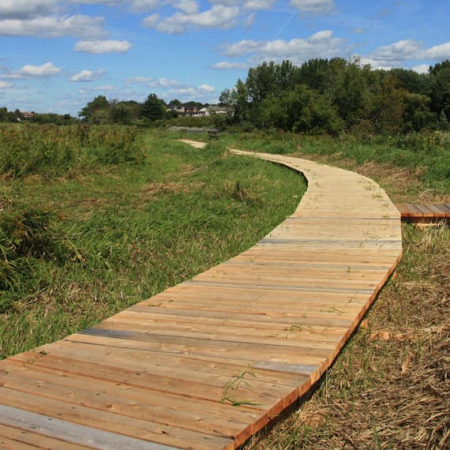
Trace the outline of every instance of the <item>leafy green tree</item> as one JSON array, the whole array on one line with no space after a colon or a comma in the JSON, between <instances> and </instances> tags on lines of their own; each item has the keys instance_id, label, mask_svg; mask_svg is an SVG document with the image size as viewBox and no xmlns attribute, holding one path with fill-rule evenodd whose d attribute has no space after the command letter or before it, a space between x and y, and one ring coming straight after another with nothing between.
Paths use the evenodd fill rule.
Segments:
<instances>
[{"instance_id":1,"label":"leafy green tree","mask_svg":"<svg viewBox=\"0 0 450 450\"><path fill-rule=\"evenodd\" d=\"M440 116L442 111L443 111L448 119L450 119L450 59L436 65L430 69L431 83L431 110Z\"/></svg>"},{"instance_id":2,"label":"leafy green tree","mask_svg":"<svg viewBox=\"0 0 450 450\"><path fill-rule=\"evenodd\" d=\"M286 91L280 97L267 99L262 102L262 117L264 122L264 126L268 128L273 127L290 131L311 134L319 134L326 133L334 135L339 133L343 126L343 122L340 118L335 107L325 96L309 88L305 85L300 84L296 86L292 90Z\"/></svg>"},{"instance_id":3,"label":"leafy green tree","mask_svg":"<svg viewBox=\"0 0 450 450\"><path fill-rule=\"evenodd\" d=\"M81 117L84 121L89 122L97 122L98 118L93 117L100 111L109 111L110 105L108 101L105 96L100 95L95 98L84 107L79 113L79 117ZM104 113L100 113L101 116L104 116Z\"/></svg>"},{"instance_id":4,"label":"leafy green tree","mask_svg":"<svg viewBox=\"0 0 450 450\"><path fill-rule=\"evenodd\" d=\"M163 119L165 115L166 108L163 100L159 99L156 94L152 93L147 98L142 107L142 111L141 113L142 117L150 121L154 121Z\"/></svg>"},{"instance_id":5,"label":"leafy green tree","mask_svg":"<svg viewBox=\"0 0 450 450\"><path fill-rule=\"evenodd\" d=\"M174 99L170 101L167 106L170 109L180 108L184 105L183 104L180 100L176 99Z\"/></svg>"}]
</instances>

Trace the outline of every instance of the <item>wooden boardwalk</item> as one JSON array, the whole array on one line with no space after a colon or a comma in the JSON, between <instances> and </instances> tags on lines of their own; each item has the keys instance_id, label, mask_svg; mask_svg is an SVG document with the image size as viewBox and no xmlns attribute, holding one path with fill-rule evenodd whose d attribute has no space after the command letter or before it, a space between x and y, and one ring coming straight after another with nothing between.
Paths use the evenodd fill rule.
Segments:
<instances>
[{"instance_id":1,"label":"wooden boardwalk","mask_svg":"<svg viewBox=\"0 0 450 450\"><path fill-rule=\"evenodd\" d=\"M380 187L369 179L347 171L294 158L260 154L261 158L288 166L305 174L310 185L297 210L254 247L234 258L106 320L98 325L51 344L0 361L0 449L155 449L234 449L243 443L307 391L332 363L398 262L401 255L400 214Z\"/></svg>"},{"instance_id":2,"label":"wooden boardwalk","mask_svg":"<svg viewBox=\"0 0 450 450\"><path fill-rule=\"evenodd\" d=\"M431 204L429 203L423 204L403 203L401 204L395 204L401 215L401 218L409 222L422 223L441 223L450 220L450 203L442 204Z\"/></svg>"}]
</instances>

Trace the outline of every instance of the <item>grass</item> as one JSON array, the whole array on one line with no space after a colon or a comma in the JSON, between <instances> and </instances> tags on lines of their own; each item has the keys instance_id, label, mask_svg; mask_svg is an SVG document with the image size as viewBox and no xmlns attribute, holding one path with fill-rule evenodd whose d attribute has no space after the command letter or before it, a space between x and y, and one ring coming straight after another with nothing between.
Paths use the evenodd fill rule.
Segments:
<instances>
[{"instance_id":1,"label":"grass","mask_svg":"<svg viewBox=\"0 0 450 450\"><path fill-rule=\"evenodd\" d=\"M137 164L133 160L90 166L79 172L55 169L56 176L36 173L14 177L4 174L0 190L0 253L2 290L0 294L0 358L5 357L60 338L68 334L87 327L114 313L151 296L241 252L258 241L295 209L305 188L305 182L292 171L254 159L229 155L220 143L215 143L200 151L155 132L146 132L136 137L143 163Z\"/></svg>"}]
</instances>

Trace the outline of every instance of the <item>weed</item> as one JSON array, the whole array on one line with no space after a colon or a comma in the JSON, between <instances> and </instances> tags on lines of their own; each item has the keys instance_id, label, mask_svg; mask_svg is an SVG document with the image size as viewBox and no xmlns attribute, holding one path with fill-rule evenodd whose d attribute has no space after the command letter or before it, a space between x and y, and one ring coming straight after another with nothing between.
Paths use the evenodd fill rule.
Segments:
<instances>
[{"instance_id":1,"label":"weed","mask_svg":"<svg viewBox=\"0 0 450 450\"><path fill-rule=\"evenodd\" d=\"M250 400L237 400L234 396L234 392L240 388L245 387L246 389L250 388L250 384L248 382L245 378L246 376L250 376L256 379L256 375L253 370L249 365L246 369L244 369L224 386L224 388L220 402L221 403L229 402L233 406L254 405L258 404Z\"/></svg>"}]
</instances>

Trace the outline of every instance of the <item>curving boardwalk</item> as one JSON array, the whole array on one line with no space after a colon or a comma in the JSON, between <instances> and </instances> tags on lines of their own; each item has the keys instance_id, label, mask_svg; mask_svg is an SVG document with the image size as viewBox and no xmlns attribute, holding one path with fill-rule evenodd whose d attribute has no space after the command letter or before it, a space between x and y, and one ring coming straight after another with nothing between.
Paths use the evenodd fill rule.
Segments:
<instances>
[{"instance_id":1,"label":"curving boardwalk","mask_svg":"<svg viewBox=\"0 0 450 450\"><path fill-rule=\"evenodd\" d=\"M306 392L331 364L395 267L401 255L400 214L380 187L370 180L357 174L304 160L274 155L256 154L261 158L288 166L305 174L310 186L296 211L254 247L234 258L108 319L96 326L58 341L0 362L0 448L23 449L49 448L58 449L233 449L240 445Z\"/></svg>"}]
</instances>

